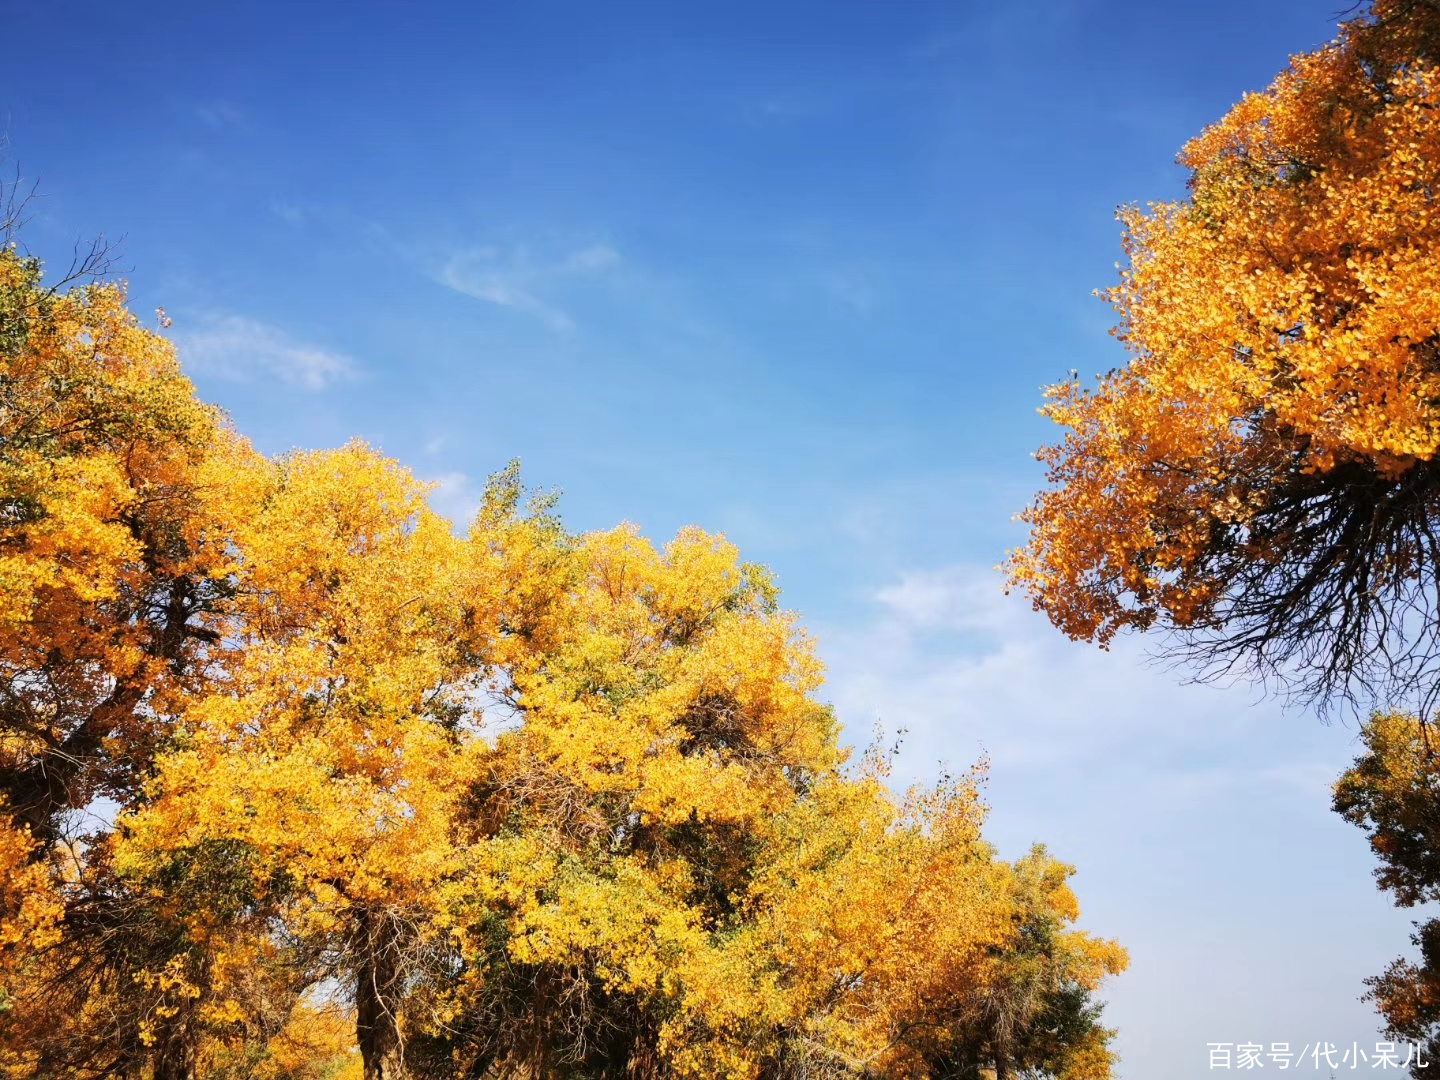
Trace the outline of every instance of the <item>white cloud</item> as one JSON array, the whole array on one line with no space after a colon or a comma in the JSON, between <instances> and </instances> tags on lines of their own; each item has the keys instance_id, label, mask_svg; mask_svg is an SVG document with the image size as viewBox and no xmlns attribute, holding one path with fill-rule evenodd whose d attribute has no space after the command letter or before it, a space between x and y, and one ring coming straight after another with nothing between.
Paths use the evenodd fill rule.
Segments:
<instances>
[{"instance_id":1,"label":"white cloud","mask_svg":"<svg viewBox=\"0 0 1440 1080\"><path fill-rule=\"evenodd\" d=\"M573 252L567 257L563 265L567 271L577 273L589 273L605 269L619 263L621 258L614 249L606 245L593 245Z\"/></svg>"},{"instance_id":2,"label":"white cloud","mask_svg":"<svg viewBox=\"0 0 1440 1080\"><path fill-rule=\"evenodd\" d=\"M1180 736L1185 720L1222 725L1253 722L1250 694L1208 687L1179 685L1181 676L1148 662L1141 642L1121 641L1109 652L1067 641L1018 596L1004 596L998 573L987 568L962 566L908 573L872 594L876 616L862 630L822 635L823 652L831 661L830 692L843 717L863 726L875 720L912 731L912 743L969 760L982 746L1009 765L1037 765L1059 759L1076 760L1104 753L1118 741L1146 736L1158 728Z\"/></svg>"},{"instance_id":3,"label":"white cloud","mask_svg":"<svg viewBox=\"0 0 1440 1080\"><path fill-rule=\"evenodd\" d=\"M194 106L194 112L197 118L208 127L218 130L240 124L245 118L245 114L239 107L228 101L216 100Z\"/></svg>"},{"instance_id":4,"label":"white cloud","mask_svg":"<svg viewBox=\"0 0 1440 1080\"><path fill-rule=\"evenodd\" d=\"M176 336L181 359L190 370L234 381L247 382L259 378L273 379L309 390L320 390L338 381L354 378L358 371L356 363L345 354L297 342L277 327L239 316L229 315L211 318L202 330Z\"/></svg>"},{"instance_id":5,"label":"white cloud","mask_svg":"<svg viewBox=\"0 0 1440 1080\"><path fill-rule=\"evenodd\" d=\"M828 695L853 740L864 742L876 720L908 731L895 770L899 783L933 776L939 760L961 769L986 751L991 759L989 839L1012 858L1038 839L1080 868L1076 883L1087 928L1130 946L1133 969L1106 988L1106 1021L1119 1027L1123 1077L1202 1075L1206 1040L1314 1039L1322 1029L1337 1044L1376 1039L1373 1010L1358 1000L1364 980L1405 947L1407 913L1393 911L1370 877L1373 860L1362 835L1330 811L1330 784L1355 755L1354 730L1258 700L1249 688L1185 685L1184 674L1147 661L1145 640L1120 640L1110 652L1067 640L1019 596L1004 597L997 572L963 565L905 572L869 594L863 620L815 628L830 673Z\"/></svg>"},{"instance_id":6,"label":"white cloud","mask_svg":"<svg viewBox=\"0 0 1440 1080\"><path fill-rule=\"evenodd\" d=\"M279 200L273 200L269 207L272 213L287 224L294 226L302 224L306 220L307 214L305 208L296 203Z\"/></svg>"},{"instance_id":7,"label":"white cloud","mask_svg":"<svg viewBox=\"0 0 1440 1080\"><path fill-rule=\"evenodd\" d=\"M427 478L435 486L430 494L429 501L433 510L448 519L457 530L465 530L482 502L482 492L467 474L455 470Z\"/></svg>"},{"instance_id":8,"label":"white cloud","mask_svg":"<svg viewBox=\"0 0 1440 1080\"><path fill-rule=\"evenodd\" d=\"M534 316L556 331L573 329L574 319L547 296L569 279L597 275L619 264L621 256L609 245L597 244L577 249L555 258L537 260L523 247L504 249L493 246L472 248L451 256L433 276L437 282L467 296Z\"/></svg>"},{"instance_id":9,"label":"white cloud","mask_svg":"<svg viewBox=\"0 0 1440 1080\"><path fill-rule=\"evenodd\" d=\"M1020 612L1013 603L1007 602L995 573L972 567L949 567L937 571L909 572L902 575L898 582L875 591L874 598L887 614L889 622L897 627L915 629L949 628L954 629L986 628L998 631L1013 623Z\"/></svg>"}]
</instances>

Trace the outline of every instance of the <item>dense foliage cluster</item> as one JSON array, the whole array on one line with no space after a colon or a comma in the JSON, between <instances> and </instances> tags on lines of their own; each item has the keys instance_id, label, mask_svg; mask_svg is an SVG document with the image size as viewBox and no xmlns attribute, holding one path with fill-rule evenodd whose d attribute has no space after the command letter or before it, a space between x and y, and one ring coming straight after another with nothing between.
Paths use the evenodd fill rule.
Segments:
<instances>
[{"instance_id":1,"label":"dense foliage cluster","mask_svg":"<svg viewBox=\"0 0 1440 1080\"><path fill-rule=\"evenodd\" d=\"M1440 759L1433 744L1436 734L1432 725L1421 725L1413 715L1383 713L1373 717L1361 732L1365 750L1335 786L1334 809L1367 833L1380 865L1375 873L1379 886L1392 894L1397 904L1407 908L1440 900ZM1392 1036L1426 1048L1423 1058L1430 1063L1440 1052L1440 918L1431 917L1418 924L1411 941L1419 950L1418 962L1403 958L1394 960L1382 974L1369 980L1369 998L1376 1003ZM1428 1075L1417 1064L1412 1075Z\"/></svg>"},{"instance_id":2,"label":"dense foliage cluster","mask_svg":"<svg viewBox=\"0 0 1440 1080\"><path fill-rule=\"evenodd\" d=\"M1440 683L1440 164L1440 8L1430 0L1378 0L1328 47L1297 57L1265 92L1250 94L1182 151L1180 161L1191 171L1188 200L1121 211L1128 265L1109 294L1131 362L1087 388L1075 380L1051 387L1045 412L1067 430L1063 442L1040 451L1053 485L1026 512L1032 539L1009 563L1010 578L1068 634L1105 643L1124 628L1169 627L1202 667L1277 673L1308 698L1399 693L1428 697Z\"/></svg>"},{"instance_id":3,"label":"dense foliage cluster","mask_svg":"<svg viewBox=\"0 0 1440 1080\"><path fill-rule=\"evenodd\" d=\"M977 774L894 797L880 755L847 765L811 646L765 575L719 538L688 529L659 551L630 528L573 536L505 470L463 537L427 508L425 485L366 446L263 457L195 396L165 339L139 325L112 284L46 290L35 262L0 250L0 1074L15 1078L780 1077L1108 1077L1112 1058L1091 992L1126 963L1119 946L1079 933L1068 868L1039 850L1007 864L982 840Z\"/></svg>"},{"instance_id":4,"label":"dense foliage cluster","mask_svg":"<svg viewBox=\"0 0 1440 1080\"><path fill-rule=\"evenodd\" d=\"M1377 701L1382 707L1361 730L1365 750L1335 786L1334 809L1366 832L1380 863L1376 880L1404 907L1440 900L1440 756L1432 708L1440 698L1440 4L1432 0L1374 0L1328 47L1297 57L1266 91L1249 95L1181 152L1191 175L1187 200L1121 211L1128 265L1109 294L1131 361L1087 389L1075 380L1051 388L1044 412L1067 430L1063 442L1039 452L1051 482L1026 511L1031 541L1008 562L1009 579L1070 636L1107 643L1123 629L1167 628L1177 651L1210 672L1249 668L1313 700ZM1411 1068L1418 1077L1440 1051L1440 919L1416 927L1417 959L1396 959L1369 987L1391 1037L1428 1047Z\"/></svg>"}]
</instances>

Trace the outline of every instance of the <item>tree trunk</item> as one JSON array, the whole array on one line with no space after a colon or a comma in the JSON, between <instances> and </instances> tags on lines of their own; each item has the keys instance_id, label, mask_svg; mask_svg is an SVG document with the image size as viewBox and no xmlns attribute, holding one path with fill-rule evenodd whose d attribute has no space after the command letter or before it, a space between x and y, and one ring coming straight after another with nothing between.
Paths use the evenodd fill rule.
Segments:
<instances>
[{"instance_id":1,"label":"tree trunk","mask_svg":"<svg viewBox=\"0 0 1440 1080\"><path fill-rule=\"evenodd\" d=\"M154 1080L195 1080L196 1072L195 1041L189 1023L183 1023L158 1045L154 1053L152 1075Z\"/></svg>"},{"instance_id":2,"label":"tree trunk","mask_svg":"<svg viewBox=\"0 0 1440 1080\"><path fill-rule=\"evenodd\" d=\"M401 978L398 935L393 921L381 912L367 912L361 916L359 940L360 960L356 975L357 1040L362 1058L364 1080L401 1080L403 1073L402 1042L398 1017Z\"/></svg>"},{"instance_id":3,"label":"tree trunk","mask_svg":"<svg viewBox=\"0 0 1440 1080\"><path fill-rule=\"evenodd\" d=\"M997 1018L992 1028L991 1046L994 1057L994 1080L1011 1080L1012 1075L1010 1046L1011 1042L1010 1018L1003 1015Z\"/></svg>"}]
</instances>

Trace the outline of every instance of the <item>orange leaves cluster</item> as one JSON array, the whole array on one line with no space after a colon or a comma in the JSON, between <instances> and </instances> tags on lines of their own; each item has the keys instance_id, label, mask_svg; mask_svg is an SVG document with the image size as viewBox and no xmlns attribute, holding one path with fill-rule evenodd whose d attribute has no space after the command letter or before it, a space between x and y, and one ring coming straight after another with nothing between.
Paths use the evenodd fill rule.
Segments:
<instances>
[{"instance_id":1,"label":"orange leaves cluster","mask_svg":"<svg viewBox=\"0 0 1440 1080\"><path fill-rule=\"evenodd\" d=\"M1326 470L1340 459L1366 455L1400 471L1413 459L1434 457L1440 438L1435 406L1440 380L1431 342L1440 323L1440 274L1432 257L1440 223L1433 192L1440 153L1440 71L1418 64L1377 86L1356 52L1342 43L1297 59L1265 94L1252 95L1182 151L1180 161L1193 170L1191 204L1123 214L1131 265L1110 295L1121 315L1121 338L1137 357L1132 372L1156 398L1187 407L1186 423L1213 439L1223 436L1228 420L1264 408L1277 426L1307 437L1305 467Z\"/></svg>"},{"instance_id":2,"label":"orange leaves cluster","mask_svg":"<svg viewBox=\"0 0 1440 1080\"><path fill-rule=\"evenodd\" d=\"M1192 174L1188 200L1121 211L1127 265L1108 293L1130 361L1088 389L1073 381L1050 388L1044 413L1065 429L1064 441L1039 452L1052 484L1023 515L1032 527L1031 542L1008 563L1010 578L1071 635L1107 642L1118 630L1164 621L1175 627L1203 627L1225 617L1236 581L1224 564L1232 549L1254 565L1295 557L1285 546L1296 527L1252 528L1259 514L1306 483L1311 497L1328 495L1324 477L1359 476L1377 488L1404 487L1440 448L1440 76L1432 49L1440 33L1424 6L1378 3L1368 17L1346 25L1336 43L1296 58L1266 91L1248 95L1179 155ZM1416 556L1402 550L1391 567Z\"/></svg>"}]
</instances>

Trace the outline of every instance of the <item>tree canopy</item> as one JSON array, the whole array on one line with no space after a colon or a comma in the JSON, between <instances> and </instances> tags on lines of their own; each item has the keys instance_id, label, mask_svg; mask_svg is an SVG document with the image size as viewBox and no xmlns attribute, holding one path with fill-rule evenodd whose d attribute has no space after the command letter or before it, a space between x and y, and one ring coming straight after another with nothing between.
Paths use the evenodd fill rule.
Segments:
<instances>
[{"instance_id":1,"label":"tree canopy","mask_svg":"<svg viewBox=\"0 0 1440 1080\"><path fill-rule=\"evenodd\" d=\"M1121 630L1167 628L1177 651L1211 673L1238 668L1275 677L1313 701L1394 696L1429 702L1440 682L1440 336L1440 10L1428 0L1378 0L1327 47L1297 56L1266 91L1251 94L1184 148L1179 160L1190 172L1188 199L1120 211L1127 262L1109 297L1130 360L1089 387L1073 379L1050 388L1044 412L1065 429L1064 441L1039 451L1051 484L1024 513L1031 539L1008 563L1009 579L1070 636L1107 643Z\"/></svg>"},{"instance_id":2,"label":"tree canopy","mask_svg":"<svg viewBox=\"0 0 1440 1080\"><path fill-rule=\"evenodd\" d=\"M1364 751L1335 785L1333 806L1345 819L1364 830L1380 863L1374 874L1380 887L1392 894L1397 904L1407 908L1440 900L1440 761L1433 746L1434 729L1405 714L1379 713L1362 730ZM1378 1007L1392 1036L1425 1047L1423 1058L1431 1062L1440 1051L1440 918L1431 917L1418 924L1411 941L1419 950L1418 960L1395 959L1381 975L1369 979L1369 997ZM1411 1074L1425 1076L1418 1059Z\"/></svg>"},{"instance_id":3,"label":"tree canopy","mask_svg":"<svg viewBox=\"0 0 1440 1080\"><path fill-rule=\"evenodd\" d=\"M114 283L47 289L39 265L0 249L0 1075L49 1078L626 1077L820 1077L1109 1076L1112 1056L1093 992L1126 964L1121 947L1079 931L1069 868L1038 848L1012 864L984 842L980 769L897 797L878 753L852 763L819 692L822 674L812 644L762 568L744 563L725 539L690 528L659 549L629 527L575 536L510 467L493 478L465 534L430 511L425 484L366 444L267 458L194 394L164 336L138 324Z\"/></svg>"},{"instance_id":4,"label":"tree canopy","mask_svg":"<svg viewBox=\"0 0 1440 1080\"><path fill-rule=\"evenodd\" d=\"M1211 675L1241 670L1271 680L1312 702L1379 703L1362 732L1365 750L1334 788L1334 809L1367 832L1380 864L1377 882L1405 907L1440 899L1440 778L1431 717L1440 693L1440 46L1440 5L1430 0L1375 0L1326 47L1299 56L1265 91L1248 95L1182 150L1179 161L1190 171L1187 199L1121 210L1126 264L1108 297L1130 361L1087 387L1074 378L1049 388L1044 413L1066 430L1062 441L1039 451L1051 485L1026 510L1030 541L1008 560L1008 580L1067 634L1107 645L1122 630L1166 630L1168 651ZM1418 961L1398 959L1369 985L1391 1036L1440 1050L1440 920L1417 927Z\"/></svg>"}]
</instances>

